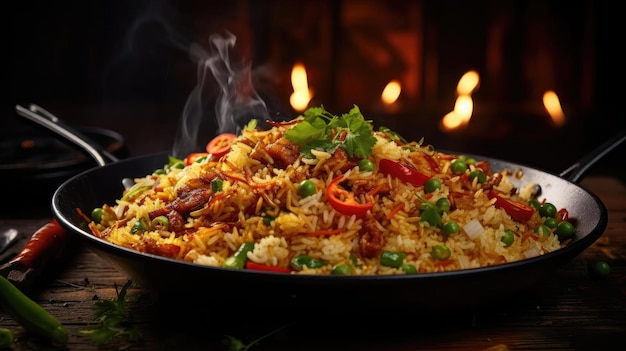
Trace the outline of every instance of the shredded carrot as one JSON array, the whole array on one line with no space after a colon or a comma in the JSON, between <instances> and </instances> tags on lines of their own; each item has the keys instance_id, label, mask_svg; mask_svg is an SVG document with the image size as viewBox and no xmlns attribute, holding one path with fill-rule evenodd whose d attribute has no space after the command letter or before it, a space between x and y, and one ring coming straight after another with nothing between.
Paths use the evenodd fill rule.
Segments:
<instances>
[{"instance_id":1,"label":"shredded carrot","mask_svg":"<svg viewBox=\"0 0 626 351\"><path fill-rule=\"evenodd\" d=\"M386 217L387 221L388 220L392 218L404 207L404 203L399 203L401 204L396 205L390 212Z\"/></svg>"},{"instance_id":2,"label":"shredded carrot","mask_svg":"<svg viewBox=\"0 0 626 351\"><path fill-rule=\"evenodd\" d=\"M334 235L339 234L343 231L340 229L330 229L328 230L319 230L307 233L307 236L317 236Z\"/></svg>"},{"instance_id":3,"label":"shredded carrot","mask_svg":"<svg viewBox=\"0 0 626 351\"><path fill-rule=\"evenodd\" d=\"M377 194L383 187L383 185L382 183L378 183L373 189L368 192L367 191L367 195L373 196Z\"/></svg>"}]
</instances>

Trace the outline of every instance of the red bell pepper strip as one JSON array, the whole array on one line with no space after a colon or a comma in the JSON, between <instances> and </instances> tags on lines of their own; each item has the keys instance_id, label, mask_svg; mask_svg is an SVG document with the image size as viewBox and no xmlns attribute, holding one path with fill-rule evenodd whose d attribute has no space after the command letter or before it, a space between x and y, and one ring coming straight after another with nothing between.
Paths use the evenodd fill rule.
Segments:
<instances>
[{"instance_id":1,"label":"red bell pepper strip","mask_svg":"<svg viewBox=\"0 0 626 351\"><path fill-rule=\"evenodd\" d=\"M258 263L248 260L246 263L246 269L261 271L273 272L284 273L288 273L292 271L288 268L279 267L262 264Z\"/></svg>"},{"instance_id":2,"label":"red bell pepper strip","mask_svg":"<svg viewBox=\"0 0 626 351\"><path fill-rule=\"evenodd\" d=\"M344 177L340 175L332 180L326 189L326 195L329 202L335 210L345 215L354 215L358 218L363 218L367 212L373 208L374 204L373 202L361 203L357 202L354 197L354 194L342 188L339 183L344 180Z\"/></svg>"},{"instance_id":3,"label":"red bell pepper strip","mask_svg":"<svg viewBox=\"0 0 626 351\"><path fill-rule=\"evenodd\" d=\"M410 165L402 163L387 159L381 159L379 163L379 169L381 173L397 178L404 182L411 184L415 186L423 186L427 180L431 178L431 177L420 172Z\"/></svg>"},{"instance_id":4,"label":"red bell pepper strip","mask_svg":"<svg viewBox=\"0 0 626 351\"><path fill-rule=\"evenodd\" d=\"M535 211L535 209L529 205L528 205L505 198L501 196L494 190L490 190L487 194L490 199L496 198L495 206L504 209L506 213L515 219L521 222L525 222L529 220Z\"/></svg>"}]
</instances>

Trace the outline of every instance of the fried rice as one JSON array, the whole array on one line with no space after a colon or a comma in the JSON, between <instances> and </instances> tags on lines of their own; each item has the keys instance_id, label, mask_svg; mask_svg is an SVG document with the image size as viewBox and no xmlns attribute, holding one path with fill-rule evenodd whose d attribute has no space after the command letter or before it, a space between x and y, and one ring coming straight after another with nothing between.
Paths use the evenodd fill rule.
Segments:
<instances>
[{"instance_id":1,"label":"fried rice","mask_svg":"<svg viewBox=\"0 0 626 351\"><path fill-rule=\"evenodd\" d=\"M374 129L371 121L362 121L370 135L357 135L367 146L350 149L351 128L326 129L325 144L311 138L304 141L289 136L307 126L323 126L317 118L306 113L289 122L270 122L270 129L245 128L233 142L229 152L219 158L209 154L183 164L172 162L163 169L135 180L135 185L124 192L114 204L104 204L91 219L89 226L94 235L117 245L141 252L208 266L263 270L288 274L331 274L370 275L415 274L476 268L514 262L558 250L572 239L570 233L561 236L554 225L547 226L546 218L554 217L552 222L567 222L567 211L563 208L556 214L545 214L541 207L547 202L534 199L537 184L526 184L521 190L511 181L522 176L510 169L495 173L487 161L442 152L420 141L406 141L396 133L385 128ZM335 123L344 119L324 112ZM235 258L242 262L238 265L231 265ZM361 114L356 106L350 113Z\"/></svg>"}]
</instances>

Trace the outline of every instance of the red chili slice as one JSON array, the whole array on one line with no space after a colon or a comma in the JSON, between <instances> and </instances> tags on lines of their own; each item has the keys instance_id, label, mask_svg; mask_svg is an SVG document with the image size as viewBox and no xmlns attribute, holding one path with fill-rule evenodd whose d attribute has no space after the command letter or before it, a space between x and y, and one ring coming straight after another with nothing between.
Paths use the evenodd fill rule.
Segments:
<instances>
[{"instance_id":1,"label":"red chili slice","mask_svg":"<svg viewBox=\"0 0 626 351\"><path fill-rule=\"evenodd\" d=\"M224 133L219 135L214 138L208 143L206 147L206 151L211 154L216 158L219 158L227 153L230 149L233 142L236 138L236 135L231 133Z\"/></svg>"},{"instance_id":2,"label":"red chili slice","mask_svg":"<svg viewBox=\"0 0 626 351\"><path fill-rule=\"evenodd\" d=\"M272 266L262 264L258 263L248 260L246 263L246 269L271 272L285 273L289 273L291 270L287 268Z\"/></svg>"},{"instance_id":3,"label":"red chili slice","mask_svg":"<svg viewBox=\"0 0 626 351\"><path fill-rule=\"evenodd\" d=\"M431 177L422 173L411 166L406 164L387 159L382 159L379 163L379 169L381 173L397 178L404 182L411 184L415 186L423 186L427 180L431 178Z\"/></svg>"},{"instance_id":4,"label":"red chili slice","mask_svg":"<svg viewBox=\"0 0 626 351\"><path fill-rule=\"evenodd\" d=\"M525 222L529 220L533 214L535 210L534 208L530 206L523 203L514 201L503 197L499 195L496 191L490 190L487 195L491 199L496 198L495 206L504 209L506 213L518 221Z\"/></svg>"},{"instance_id":5,"label":"red chili slice","mask_svg":"<svg viewBox=\"0 0 626 351\"><path fill-rule=\"evenodd\" d=\"M332 180L326 189L326 195L329 202L335 210L345 215L356 215L357 218L363 218L367 212L367 211L372 209L374 205L372 202L362 203L357 202L353 193L349 192L341 187L339 183L344 180L343 176L338 176Z\"/></svg>"}]
</instances>

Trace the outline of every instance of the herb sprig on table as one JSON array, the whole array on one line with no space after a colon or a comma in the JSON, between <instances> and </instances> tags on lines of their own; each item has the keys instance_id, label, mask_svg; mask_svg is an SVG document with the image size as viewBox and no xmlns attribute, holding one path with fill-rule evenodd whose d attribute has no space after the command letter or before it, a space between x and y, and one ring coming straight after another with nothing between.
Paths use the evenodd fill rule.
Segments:
<instances>
[{"instance_id":1,"label":"herb sprig on table","mask_svg":"<svg viewBox=\"0 0 626 351\"><path fill-rule=\"evenodd\" d=\"M104 299L96 301L93 316L99 323L92 328L87 330L81 330L80 334L90 336L94 344L100 346L106 344L114 338L120 336L126 336L130 342L136 342L142 339L142 334L132 325L128 316L127 305L126 303L131 300L126 294L133 282L129 279L119 291L117 285L115 285L116 294L116 298L106 300Z\"/></svg>"}]
</instances>

